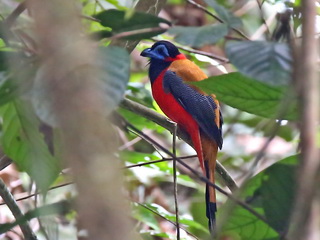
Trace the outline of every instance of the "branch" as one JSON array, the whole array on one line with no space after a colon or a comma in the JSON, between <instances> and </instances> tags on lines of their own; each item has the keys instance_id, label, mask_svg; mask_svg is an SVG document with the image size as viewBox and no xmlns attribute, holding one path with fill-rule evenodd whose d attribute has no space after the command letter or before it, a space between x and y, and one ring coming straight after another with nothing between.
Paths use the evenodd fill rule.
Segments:
<instances>
[{"instance_id":1,"label":"branch","mask_svg":"<svg viewBox=\"0 0 320 240\"><path fill-rule=\"evenodd\" d=\"M314 0L306 0L301 2L302 6L302 39L301 46L296 47L294 62L294 81L300 102L301 118L300 128L301 134L301 155L300 164L297 176L298 187L297 187L295 203L292 216L289 230L288 239L293 240L308 240L315 239L319 229L320 215L319 217L320 193L319 187L320 171L319 150L316 143L319 123L319 110L320 106L319 101L319 84L317 62L319 46L319 40L315 39L316 13L316 4Z\"/></svg>"},{"instance_id":2,"label":"branch","mask_svg":"<svg viewBox=\"0 0 320 240\"><path fill-rule=\"evenodd\" d=\"M0 179L0 195L5 203L8 207L12 213L16 220L23 218L24 216L16 202L14 198L10 192L7 188L5 184L1 178ZM36 240L37 238L35 234L32 230L28 224L28 222L23 222L25 223L19 223L19 225L23 234L25 239Z\"/></svg>"},{"instance_id":3,"label":"branch","mask_svg":"<svg viewBox=\"0 0 320 240\"><path fill-rule=\"evenodd\" d=\"M24 1L25 2L21 2L9 16L5 19L4 23L9 30L15 22L16 20L20 15L26 8L26 2Z\"/></svg>"},{"instance_id":4,"label":"branch","mask_svg":"<svg viewBox=\"0 0 320 240\"><path fill-rule=\"evenodd\" d=\"M227 58L214 54L203 51L192 49L186 47L178 46L178 48L188 52L191 53L197 54L209 57L210 58L220 61L223 63L227 63L231 62Z\"/></svg>"},{"instance_id":5,"label":"branch","mask_svg":"<svg viewBox=\"0 0 320 240\"><path fill-rule=\"evenodd\" d=\"M170 121L164 116L138 103L137 103L125 98L122 102L120 106L128 110L146 118L154 122L170 131L172 133L174 130L174 124ZM239 188L238 187L235 181L219 161L217 161L216 170L217 172L222 178L227 187L232 191L233 191ZM178 128L177 135L177 136L183 140L191 146L193 146L192 143L191 139L187 133Z\"/></svg>"},{"instance_id":6,"label":"branch","mask_svg":"<svg viewBox=\"0 0 320 240\"><path fill-rule=\"evenodd\" d=\"M111 37L109 38L112 40L119 39L132 36L139 34L149 33L154 32L165 31L169 28L159 27L151 27L153 28L148 28L133 30L126 32L122 32L118 34L114 35Z\"/></svg>"}]
</instances>

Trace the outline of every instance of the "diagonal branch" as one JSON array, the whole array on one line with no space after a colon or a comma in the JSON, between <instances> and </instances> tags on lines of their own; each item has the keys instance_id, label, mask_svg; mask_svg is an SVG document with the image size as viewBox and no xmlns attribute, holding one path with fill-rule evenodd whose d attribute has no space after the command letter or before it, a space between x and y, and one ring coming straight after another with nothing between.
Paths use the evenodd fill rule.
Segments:
<instances>
[{"instance_id":1,"label":"diagonal branch","mask_svg":"<svg viewBox=\"0 0 320 240\"><path fill-rule=\"evenodd\" d=\"M189 3L196 7L200 9L209 15L214 18L221 23L225 23L224 22L220 17L213 14L204 7L201 5L192 0L187 0ZM251 39L247 36L241 31L233 27L232 26L232 30L233 30L245 39L248 40L249 40Z\"/></svg>"},{"instance_id":2,"label":"diagonal branch","mask_svg":"<svg viewBox=\"0 0 320 240\"><path fill-rule=\"evenodd\" d=\"M13 215L17 220L24 217L24 216L16 202L14 198L10 192L7 188L5 184L1 178L0 179L0 195L3 200L6 204L12 213ZM27 223L23 223L18 225L20 226L20 227L25 239L32 240L36 240L37 238L35 234Z\"/></svg>"}]
</instances>

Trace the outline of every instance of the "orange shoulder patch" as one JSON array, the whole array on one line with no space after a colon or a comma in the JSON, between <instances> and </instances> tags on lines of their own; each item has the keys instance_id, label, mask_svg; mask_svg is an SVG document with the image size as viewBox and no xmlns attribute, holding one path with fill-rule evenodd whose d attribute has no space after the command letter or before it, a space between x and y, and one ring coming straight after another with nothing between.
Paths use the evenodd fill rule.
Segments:
<instances>
[{"instance_id":1,"label":"orange shoulder patch","mask_svg":"<svg viewBox=\"0 0 320 240\"><path fill-rule=\"evenodd\" d=\"M173 71L185 81L200 81L207 78L207 76L196 64L191 61L187 59L183 59L181 60L177 60L171 63L169 70Z\"/></svg>"}]
</instances>

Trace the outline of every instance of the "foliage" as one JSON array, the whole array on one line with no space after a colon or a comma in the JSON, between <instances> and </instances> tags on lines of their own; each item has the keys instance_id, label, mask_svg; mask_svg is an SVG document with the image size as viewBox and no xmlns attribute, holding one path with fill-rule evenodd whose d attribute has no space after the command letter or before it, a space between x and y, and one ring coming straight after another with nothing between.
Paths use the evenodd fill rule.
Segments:
<instances>
[{"instance_id":1,"label":"foliage","mask_svg":"<svg viewBox=\"0 0 320 240\"><path fill-rule=\"evenodd\" d=\"M219 100L234 108L267 118L279 118L280 115L282 119L297 120L298 113L297 104L295 101L291 102L289 106L285 105L285 114L279 112L284 108L280 105L285 102L285 98L289 97L287 88L270 86L268 85L242 75L239 73L231 73L213 77L211 77L206 80L200 82L192 83L204 91L209 94L215 94Z\"/></svg>"},{"instance_id":2,"label":"foliage","mask_svg":"<svg viewBox=\"0 0 320 240\"><path fill-rule=\"evenodd\" d=\"M297 165L296 138L298 131L295 123L299 120L298 100L290 91L292 68L292 58L288 42L278 42L267 32L256 41L249 40L256 30L254 26L260 25L261 19L254 13L247 11L240 17L233 12L242 6L230 7L226 1L205 0L205 8L210 14L198 9L200 18L186 13L181 18L182 25L178 26L175 12L185 8L185 1L170 1L164 10L169 17L158 17L146 12L137 11L120 0L96 1L77 1L81 7L84 25L88 27L86 34L94 39L100 47L93 68L102 73L99 77L99 87L105 91L106 117L117 107L124 96L162 114L150 95L150 85L147 80L145 63L134 54L130 57L125 47L113 46L116 39L123 41L125 46L144 40L136 49L140 52L145 46L153 43L150 39L169 39L178 44L196 48L181 49L210 75L217 75L217 66L224 68L230 73L211 77L194 85L209 94L215 94L221 103L224 120L225 144L219 155L219 160L229 171L231 176L241 182L244 176L254 170L254 176L248 179L240 190L239 200L246 204L256 215L218 193L218 222L221 226L220 239L279 239L286 235L296 186L295 170ZM0 14L5 17L0 22L0 141L3 153L15 162L22 177L25 171L42 193L50 201L56 202L56 198L50 195L50 187L67 181L69 177L61 173L64 166L60 164L61 142L58 122L55 118L53 108L54 100L46 87L46 74L48 70L37 49L37 38L32 31L34 24L26 13L16 16L14 28L6 21L13 11L12 5L14 1L7 1L12 4L0 3ZM169 157L139 136L126 129L115 129L123 145L117 155L120 161L129 168L124 173L132 209L131 215L138 224L136 228L143 239L175 239L175 220L172 185L173 167ZM184 239L204 239L209 237L204 207L204 184L195 180L193 175L179 167L178 182L178 197L180 209L180 222L182 226ZM169 149L173 138L168 131L148 119L120 107L118 111L124 119ZM0 232L8 234L8 230L20 223L45 215L58 214L68 222L68 228L75 228L72 224L76 217L70 213L70 208L61 210L53 208L54 204L41 206L27 212L25 218L0 225ZM258 167L251 165L263 144L268 139L275 139L264 152L265 157ZM186 156L194 154L182 140L177 142L177 156ZM294 16L293 29L298 33L301 26L299 6L292 6L296 12ZM75 189L66 189L58 194L60 198L69 200ZM274 2L264 1L263 6L274 11ZM192 168L200 170L192 161L185 160ZM218 178L218 185L224 185L224 179ZM289 150L279 150L277 144ZM226 54L227 61L219 61ZM190 19L201 24L190 24ZM80 70L71 74L82 74ZM124 127L117 121L116 126ZM205 51L214 51L206 55Z\"/></svg>"}]
</instances>

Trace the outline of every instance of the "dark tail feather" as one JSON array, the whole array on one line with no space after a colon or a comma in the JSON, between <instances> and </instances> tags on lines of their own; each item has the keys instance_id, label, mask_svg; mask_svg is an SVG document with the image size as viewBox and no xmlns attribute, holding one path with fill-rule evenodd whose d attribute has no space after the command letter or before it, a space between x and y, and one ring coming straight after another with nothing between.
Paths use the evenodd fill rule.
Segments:
<instances>
[{"instance_id":1,"label":"dark tail feather","mask_svg":"<svg viewBox=\"0 0 320 240\"><path fill-rule=\"evenodd\" d=\"M217 210L215 198L215 196L213 200L212 196L210 196L212 193L212 191L214 192L213 194L215 194L215 189L207 184L206 185L206 215L208 219L208 226L211 234L213 235L216 227L216 212ZM209 162L207 161L205 161L205 165L206 175L208 179L213 179L211 178L210 177L210 167L208 166ZM210 193L211 190L211 194Z\"/></svg>"}]
</instances>

